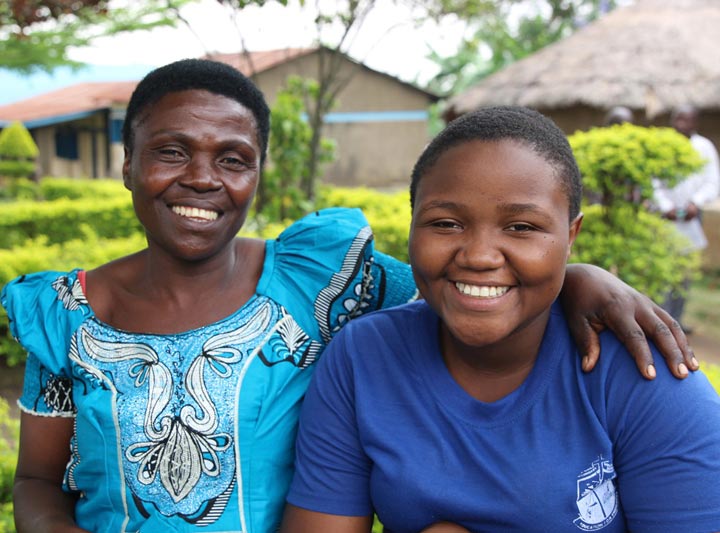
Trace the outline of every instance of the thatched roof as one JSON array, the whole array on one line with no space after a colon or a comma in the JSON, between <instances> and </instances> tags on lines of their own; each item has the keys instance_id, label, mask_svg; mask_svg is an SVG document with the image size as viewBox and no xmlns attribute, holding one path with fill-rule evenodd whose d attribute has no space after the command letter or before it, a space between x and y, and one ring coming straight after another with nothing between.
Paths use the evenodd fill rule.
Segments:
<instances>
[{"instance_id":1,"label":"thatched roof","mask_svg":"<svg viewBox=\"0 0 720 533\"><path fill-rule=\"evenodd\" d=\"M563 40L553 44L494 74L449 100L447 114L456 116L486 105L521 105L541 109L557 109L580 105L604 109L620 105L643 111L649 119L682 104L691 104L701 109L720 109L720 0L638 0L632 5L618 8Z\"/></svg>"}]
</instances>

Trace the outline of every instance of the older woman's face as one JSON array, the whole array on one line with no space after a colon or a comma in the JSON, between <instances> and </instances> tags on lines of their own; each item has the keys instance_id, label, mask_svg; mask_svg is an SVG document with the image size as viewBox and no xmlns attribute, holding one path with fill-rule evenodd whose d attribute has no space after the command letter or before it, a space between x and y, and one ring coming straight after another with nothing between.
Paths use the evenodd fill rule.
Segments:
<instances>
[{"instance_id":1,"label":"older woman's face","mask_svg":"<svg viewBox=\"0 0 720 533\"><path fill-rule=\"evenodd\" d=\"M208 259L227 247L244 223L259 181L261 150L258 144L256 122L252 112L235 100L202 90L190 90L167 94L139 114L134 122L134 144L126 154L123 168L124 184L132 193L135 211L147 234L149 247L158 246L174 257L190 261Z\"/></svg>"}]
</instances>

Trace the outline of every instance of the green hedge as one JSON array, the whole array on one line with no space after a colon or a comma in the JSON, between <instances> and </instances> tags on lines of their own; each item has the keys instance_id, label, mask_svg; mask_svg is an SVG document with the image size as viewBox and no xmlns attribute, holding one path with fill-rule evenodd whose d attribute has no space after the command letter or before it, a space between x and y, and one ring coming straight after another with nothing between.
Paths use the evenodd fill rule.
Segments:
<instances>
[{"instance_id":1,"label":"green hedge","mask_svg":"<svg viewBox=\"0 0 720 533\"><path fill-rule=\"evenodd\" d=\"M19 200L29 200L50 201L63 198L72 199L91 198L89 199L129 198L129 193L125 188L122 181L114 179L89 179L46 177L37 182L26 179L19 179L13 180L7 184L3 192L3 197Z\"/></svg>"},{"instance_id":2,"label":"green hedge","mask_svg":"<svg viewBox=\"0 0 720 533\"><path fill-rule=\"evenodd\" d=\"M6 399L0 398L0 533L9 533L15 531L12 510L12 489L17 459L17 445L19 433L19 421L10 415L9 407Z\"/></svg>"},{"instance_id":3,"label":"green hedge","mask_svg":"<svg viewBox=\"0 0 720 533\"><path fill-rule=\"evenodd\" d=\"M43 235L47 237L47 243L54 244L77 239L79 232L78 228L84 225L91 226L97 235L107 238L127 237L139 233L141 228L132 207L130 195L124 198L111 198L100 201L87 198L77 200L63 199L47 202L21 201L2 204L0 211L0 248L7 249L22 245L27 241Z\"/></svg>"}]
</instances>

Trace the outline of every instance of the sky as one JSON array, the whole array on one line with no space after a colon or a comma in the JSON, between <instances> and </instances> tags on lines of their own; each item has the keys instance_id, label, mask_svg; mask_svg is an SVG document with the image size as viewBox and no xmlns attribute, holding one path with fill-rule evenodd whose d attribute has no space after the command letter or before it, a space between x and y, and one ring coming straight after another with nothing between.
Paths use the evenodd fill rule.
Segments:
<instances>
[{"instance_id":1,"label":"sky","mask_svg":"<svg viewBox=\"0 0 720 533\"><path fill-rule=\"evenodd\" d=\"M183 8L182 14L192 27L161 28L95 40L92 47L73 50L70 58L90 65L80 70L60 69L51 75L41 74L25 77L0 70L0 105L71 84L89 81L107 81L139 79L152 68L178 59L201 56L209 52L237 52L241 47L239 35L243 35L247 49L252 51L278 48L311 46L315 38L313 3L306 1L303 9L297 0L290 0L287 7L271 1L261 8L252 5L242 11L236 26L226 9L217 0L201 0ZM446 20L440 25L429 22L418 28L412 23L413 13L404 4L390 0L377 0L377 5L370 11L359 32L352 37L348 51L351 56L372 68L411 82L425 83L437 70L427 58L431 47L442 54L451 55L457 48L464 30L462 24L455 20ZM336 43L337 35L327 34L327 42ZM319 0L335 6L335 0Z\"/></svg>"}]
</instances>

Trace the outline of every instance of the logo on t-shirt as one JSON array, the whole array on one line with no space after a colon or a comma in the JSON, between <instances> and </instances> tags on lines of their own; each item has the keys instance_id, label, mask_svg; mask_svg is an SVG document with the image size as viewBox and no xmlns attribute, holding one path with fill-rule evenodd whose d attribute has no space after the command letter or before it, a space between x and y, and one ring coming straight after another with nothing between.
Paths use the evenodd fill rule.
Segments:
<instances>
[{"instance_id":1,"label":"logo on t-shirt","mask_svg":"<svg viewBox=\"0 0 720 533\"><path fill-rule=\"evenodd\" d=\"M580 473L577 480L577 493L576 502L579 513L578 517L573 521L578 528L584 531L593 531L602 529L612 522L618 512L618 504L617 491L613 481L616 476L613 464L600 456L592 462L591 466Z\"/></svg>"}]
</instances>

